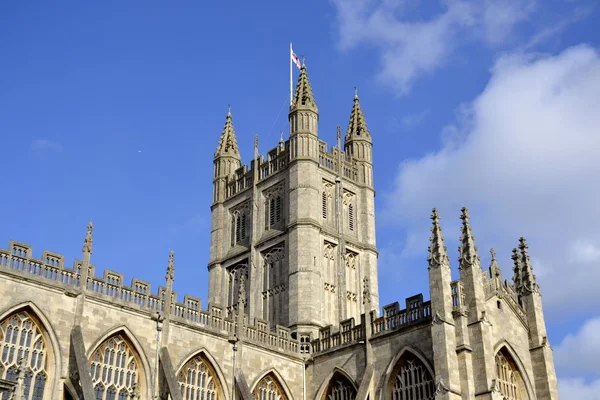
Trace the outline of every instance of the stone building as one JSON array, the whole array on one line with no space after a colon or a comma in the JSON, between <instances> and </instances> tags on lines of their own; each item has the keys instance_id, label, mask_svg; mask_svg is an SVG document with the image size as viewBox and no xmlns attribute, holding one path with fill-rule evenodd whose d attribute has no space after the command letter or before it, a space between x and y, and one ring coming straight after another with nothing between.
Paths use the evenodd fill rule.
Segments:
<instances>
[{"instance_id":1,"label":"stone building","mask_svg":"<svg viewBox=\"0 0 600 400\"><path fill-rule=\"evenodd\" d=\"M174 291L175 264L172 252L168 259L165 284L153 292L148 282L134 278L128 286L121 272L104 270L101 278L91 262L93 225L89 224L81 258L68 267L62 255L46 250L36 259L29 245L11 241L7 250L0 250L0 390L3 399L124 399L281 400L558 399L552 351L548 344L540 293L523 237L513 253L513 282L504 281L493 250L490 268L483 271L471 231L467 209L463 209L458 279L453 280L437 211L433 209L428 264L431 300L425 300L422 294L379 308L373 177L372 138L356 94L343 144L339 127L337 145L331 148L318 137L319 114L306 69L302 66L289 114L289 140L282 140L263 157L256 144L252 162L242 165L230 111L214 157L214 169L208 303L205 309L200 299L187 295L179 298Z\"/></svg>"}]
</instances>

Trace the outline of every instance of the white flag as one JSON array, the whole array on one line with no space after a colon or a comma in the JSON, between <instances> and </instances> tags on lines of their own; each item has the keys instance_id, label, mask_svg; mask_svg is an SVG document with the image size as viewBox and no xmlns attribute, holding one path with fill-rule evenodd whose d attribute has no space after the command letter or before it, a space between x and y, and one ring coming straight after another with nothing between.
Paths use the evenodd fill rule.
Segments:
<instances>
[{"instance_id":1,"label":"white flag","mask_svg":"<svg viewBox=\"0 0 600 400\"><path fill-rule=\"evenodd\" d=\"M291 58L292 60L300 70L301 67L301 64L298 57L293 51L290 47L291 53Z\"/></svg>"}]
</instances>

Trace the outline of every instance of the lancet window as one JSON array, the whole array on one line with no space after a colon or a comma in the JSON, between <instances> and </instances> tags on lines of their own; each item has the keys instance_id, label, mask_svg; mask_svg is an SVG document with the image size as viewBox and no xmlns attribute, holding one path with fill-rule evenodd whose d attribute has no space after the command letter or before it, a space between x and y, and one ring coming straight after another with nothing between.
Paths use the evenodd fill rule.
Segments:
<instances>
[{"instance_id":1,"label":"lancet window","mask_svg":"<svg viewBox=\"0 0 600 400\"><path fill-rule=\"evenodd\" d=\"M247 262L243 262L227 268L228 272L228 304L227 309L228 317L232 317L238 308L238 306L240 299L240 294L244 297L247 305L249 290L249 279L240 279L242 274L247 278L248 278ZM240 291L240 284L243 283L244 287ZM250 313L247 307L245 310L246 314Z\"/></svg>"},{"instance_id":2,"label":"lancet window","mask_svg":"<svg viewBox=\"0 0 600 400\"><path fill-rule=\"evenodd\" d=\"M354 400L356 397L356 390L353 384L349 381L347 377L342 374L338 372L335 372L330 381L324 396L323 400Z\"/></svg>"},{"instance_id":3,"label":"lancet window","mask_svg":"<svg viewBox=\"0 0 600 400\"><path fill-rule=\"evenodd\" d=\"M398 361L393 371L389 385L391 389L391 396L392 400L434 400L435 396L435 387L432 375L420 359L413 354L407 351L403 355Z\"/></svg>"},{"instance_id":4,"label":"lancet window","mask_svg":"<svg viewBox=\"0 0 600 400\"><path fill-rule=\"evenodd\" d=\"M333 184L325 182L323 185L323 189L321 198L322 204L322 213L323 219L327 221L331 214L333 210L332 208L334 187Z\"/></svg>"},{"instance_id":5,"label":"lancet window","mask_svg":"<svg viewBox=\"0 0 600 400\"><path fill-rule=\"evenodd\" d=\"M345 208L345 212L346 216L345 217L346 221L345 221L348 231L354 231L355 225L355 211L354 207L355 194L348 192L344 192L343 199L343 203Z\"/></svg>"},{"instance_id":6,"label":"lancet window","mask_svg":"<svg viewBox=\"0 0 600 400\"><path fill-rule=\"evenodd\" d=\"M495 358L496 366L498 388L504 399L509 400L523 400L528 399L528 395L524 386L522 377L513 359L504 348L497 353Z\"/></svg>"},{"instance_id":7,"label":"lancet window","mask_svg":"<svg viewBox=\"0 0 600 400\"><path fill-rule=\"evenodd\" d=\"M245 204L232 210L231 217L232 215L231 224L231 245L234 246L238 244L243 244L247 237L247 231L249 226L248 205L249 204Z\"/></svg>"},{"instance_id":8,"label":"lancet window","mask_svg":"<svg viewBox=\"0 0 600 400\"><path fill-rule=\"evenodd\" d=\"M287 264L285 259L283 246L277 246L266 253L264 257L263 282L263 289L262 293L263 301L263 318L271 323L271 327L276 324L287 325L286 316L284 314L287 309L287 295L286 286L288 273L286 268Z\"/></svg>"},{"instance_id":9,"label":"lancet window","mask_svg":"<svg viewBox=\"0 0 600 400\"><path fill-rule=\"evenodd\" d=\"M339 259L337 253L337 246L331 243L324 242L323 255L323 272L322 274L324 282L324 309L323 307L325 321L328 323L338 323L337 312L337 289L337 273L336 260Z\"/></svg>"},{"instance_id":10,"label":"lancet window","mask_svg":"<svg viewBox=\"0 0 600 400\"><path fill-rule=\"evenodd\" d=\"M92 355L90 362L90 369L96 400L127 400L129 396L143 386L139 385L140 375L140 364L131 346L122 334L116 334L103 342Z\"/></svg>"},{"instance_id":11,"label":"lancet window","mask_svg":"<svg viewBox=\"0 0 600 400\"><path fill-rule=\"evenodd\" d=\"M274 375L270 373L261 379L256 386L253 393L255 400L288 400L288 399L283 390L277 379Z\"/></svg>"},{"instance_id":12,"label":"lancet window","mask_svg":"<svg viewBox=\"0 0 600 400\"><path fill-rule=\"evenodd\" d=\"M183 400L218 400L222 398L221 389L215 372L211 364L202 355L198 355L186 363L181 369L178 376L178 381L181 391Z\"/></svg>"},{"instance_id":13,"label":"lancet window","mask_svg":"<svg viewBox=\"0 0 600 400\"><path fill-rule=\"evenodd\" d=\"M265 229L267 230L275 228L283 219L283 185L279 185L265 193Z\"/></svg>"},{"instance_id":14,"label":"lancet window","mask_svg":"<svg viewBox=\"0 0 600 400\"><path fill-rule=\"evenodd\" d=\"M0 322L0 347L1 351L0 366L0 378L12 381L17 381L19 368L24 368L25 400L42 400L47 390L49 378L48 361L48 347L40 326L29 312L21 311L9 316Z\"/></svg>"}]
</instances>

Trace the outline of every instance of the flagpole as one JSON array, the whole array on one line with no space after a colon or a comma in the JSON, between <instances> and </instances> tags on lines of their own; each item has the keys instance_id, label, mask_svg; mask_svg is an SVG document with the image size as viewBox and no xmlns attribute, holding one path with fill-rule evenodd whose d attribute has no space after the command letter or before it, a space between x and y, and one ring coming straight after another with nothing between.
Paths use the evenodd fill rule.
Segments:
<instances>
[{"instance_id":1,"label":"flagpole","mask_svg":"<svg viewBox=\"0 0 600 400\"><path fill-rule=\"evenodd\" d=\"M289 57L290 69L290 107L292 104L292 98L293 94L292 89L292 85L293 81L292 76L292 52L293 54L292 46L292 42L290 42L290 53Z\"/></svg>"}]
</instances>

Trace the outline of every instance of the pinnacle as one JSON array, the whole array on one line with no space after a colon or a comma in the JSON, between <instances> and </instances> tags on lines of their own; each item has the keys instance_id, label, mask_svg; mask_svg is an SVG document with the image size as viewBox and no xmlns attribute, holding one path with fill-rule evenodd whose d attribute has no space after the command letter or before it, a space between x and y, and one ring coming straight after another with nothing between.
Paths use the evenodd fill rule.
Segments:
<instances>
[{"instance_id":1,"label":"pinnacle","mask_svg":"<svg viewBox=\"0 0 600 400\"><path fill-rule=\"evenodd\" d=\"M300 73L291 106L291 109L297 109L303 107L313 108L315 112L318 110L308 76L306 71L306 67L304 64L301 66Z\"/></svg>"},{"instance_id":2,"label":"pinnacle","mask_svg":"<svg viewBox=\"0 0 600 400\"><path fill-rule=\"evenodd\" d=\"M449 258L447 254L447 247L445 246L441 227L439 221L440 219L437 208L433 208L431 217L432 221L431 230L432 234L430 238L429 255L427 259L430 268L445 265L449 266Z\"/></svg>"},{"instance_id":3,"label":"pinnacle","mask_svg":"<svg viewBox=\"0 0 600 400\"><path fill-rule=\"evenodd\" d=\"M174 280L174 257L175 255L173 251L171 251L169 255L169 260L167 268L166 279L167 280Z\"/></svg>"},{"instance_id":4,"label":"pinnacle","mask_svg":"<svg viewBox=\"0 0 600 400\"><path fill-rule=\"evenodd\" d=\"M492 277L497 276L501 276L501 271L496 258L496 251L492 248L491 250L490 248L491 259L490 266L490 270L492 274Z\"/></svg>"},{"instance_id":5,"label":"pinnacle","mask_svg":"<svg viewBox=\"0 0 600 400\"><path fill-rule=\"evenodd\" d=\"M353 138L362 137L369 140L370 135L364 114L361 108L357 90L355 87L355 92L353 106L351 113L349 124L347 130L346 137L346 141L347 141Z\"/></svg>"},{"instance_id":6,"label":"pinnacle","mask_svg":"<svg viewBox=\"0 0 600 400\"><path fill-rule=\"evenodd\" d=\"M519 240L519 249L521 253L520 256L521 272L522 286L523 290L529 293L537 291L536 277L533 272L533 267L531 264L530 258L528 254L528 246L525 238L521 237Z\"/></svg>"},{"instance_id":7,"label":"pinnacle","mask_svg":"<svg viewBox=\"0 0 600 400\"><path fill-rule=\"evenodd\" d=\"M225 125L223 129L215 155L215 158L221 156L229 155L240 159L240 155L235 133L232 121L231 108L230 106L226 119Z\"/></svg>"},{"instance_id":8,"label":"pinnacle","mask_svg":"<svg viewBox=\"0 0 600 400\"><path fill-rule=\"evenodd\" d=\"M94 228L93 223L90 221L87 226L87 230L86 237L84 240L84 243L82 251L85 253L89 253L90 254L92 253L93 241L92 233Z\"/></svg>"},{"instance_id":9,"label":"pinnacle","mask_svg":"<svg viewBox=\"0 0 600 400\"><path fill-rule=\"evenodd\" d=\"M467 207L463 207L461 210L461 215L462 225L461 230L462 234L460 239L459 254L459 269L472 266L476 264L479 265L480 259L478 255L477 248L475 245L475 239L473 235L469 221L470 218Z\"/></svg>"},{"instance_id":10,"label":"pinnacle","mask_svg":"<svg viewBox=\"0 0 600 400\"><path fill-rule=\"evenodd\" d=\"M521 288L522 280L522 273L521 271L522 267L519 253L517 248L512 249L512 255L511 257L514 263L513 272L514 272L513 277L513 281L516 293L519 293Z\"/></svg>"}]
</instances>

